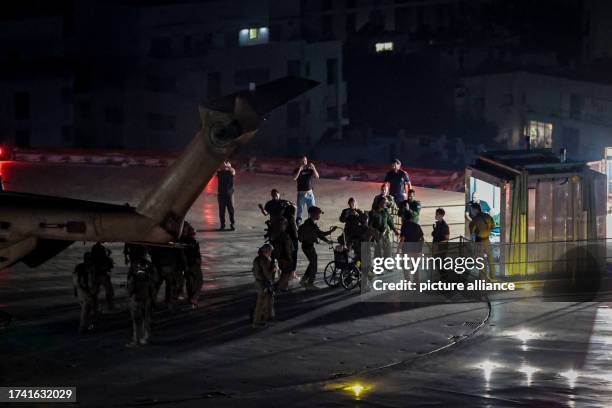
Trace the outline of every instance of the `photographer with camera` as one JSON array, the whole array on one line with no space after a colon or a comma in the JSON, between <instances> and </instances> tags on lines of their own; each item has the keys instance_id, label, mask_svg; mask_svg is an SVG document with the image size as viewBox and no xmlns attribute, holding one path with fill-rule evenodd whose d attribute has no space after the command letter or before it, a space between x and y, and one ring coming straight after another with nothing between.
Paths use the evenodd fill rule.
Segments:
<instances>
[{"instance_id":1,"label":"photographer with camera","mask_svg":"<svg viewBox=\"0 0 612 408\"><path fill-rule=\"evenodd\" d=\"M308 209L316 205L314 191L313 192L314 178L319 179L319 174L313 163L309 163L307 157L303 156L301 160L300 165L295 171L294 176L294 180L297 181L297 208L296 221L298 225L301 223L303 207L306 205Z\"/></svg>"},{"instance_id":2,"label":"photographer with camera","mask_svg":"<svg viewBox=\"0 0 612 408\"><path fill-rule=\"evenodd\" d=\"M236 173L230 162L226 160L223 163L222 167L217 171L218 187L218 200L220 224L220 230L225 230L225 212L228 211L231 232L235 229L234 206L234 177Z\"/></svg>"}]
</instances>

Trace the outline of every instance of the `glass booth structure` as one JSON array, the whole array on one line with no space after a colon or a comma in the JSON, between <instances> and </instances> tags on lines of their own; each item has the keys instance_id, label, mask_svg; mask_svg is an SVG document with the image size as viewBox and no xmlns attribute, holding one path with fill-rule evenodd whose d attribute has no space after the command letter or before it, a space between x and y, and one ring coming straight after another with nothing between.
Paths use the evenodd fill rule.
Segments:
<instances>
[{"instance_id":1,"label":"glass booth structure","mask_svg":"<svg viewBox=\"0 0 612 408\"><path fill-rule=\"evenodd\" d=\"M482 154L473 165L467 167L465 175L466 202L470 202L473 192L478 192L480 199L486 201L491 209L490 214L497 224L491 239L491 243L497 243L494 258L499 266L497 272L505 276L550 272L556 255L566 250L568 243L601 240L606 239L606 219L607 185L606 176L588 168L584 162L567 160L564 154L555 154L549 149L531 149L487 152ZM466 236L469 236L468 226L466 221Z\"/></svg>"}]
</instances>

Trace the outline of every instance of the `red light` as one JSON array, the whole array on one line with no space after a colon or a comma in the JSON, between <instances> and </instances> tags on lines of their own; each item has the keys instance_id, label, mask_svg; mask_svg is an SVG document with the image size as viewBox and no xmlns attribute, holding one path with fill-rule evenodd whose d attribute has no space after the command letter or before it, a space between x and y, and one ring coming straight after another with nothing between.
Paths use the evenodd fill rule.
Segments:
<instances>
[{"instance_id":1,"label":"red light","mask_svg":"<svg viewBox=\"0 0 612 408\"><path fill-rule=\"evenodd\" d=\"M1 158L4 154L4 150L1 146L0 148L0 156Z\"/></svg>"}]
</instances>

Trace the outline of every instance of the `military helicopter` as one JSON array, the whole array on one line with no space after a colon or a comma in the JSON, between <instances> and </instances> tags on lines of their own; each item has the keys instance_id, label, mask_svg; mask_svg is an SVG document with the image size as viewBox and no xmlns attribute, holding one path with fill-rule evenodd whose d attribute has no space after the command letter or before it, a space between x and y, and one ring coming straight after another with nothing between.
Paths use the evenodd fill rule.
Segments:
<instances>
[{"instance_id":1,"label":"military helicopter","mask_svg":"<svg viewBox=\"0 0 612 408\"><path fill-rule=\"evenodd\" d=\"M201 128L182 153L172 164L156 185L152 187L137 206L123 205L16 192L0 192L0 270L20 261L30 267L39 266L61 252L76 241L125 242L173 246L180 236L185 215L222 162L227 159L238 147L247 143L254 137L266 114L318 85L316 81L294 77L285 77L199 105Z\"/></svg>"}]
</instances>

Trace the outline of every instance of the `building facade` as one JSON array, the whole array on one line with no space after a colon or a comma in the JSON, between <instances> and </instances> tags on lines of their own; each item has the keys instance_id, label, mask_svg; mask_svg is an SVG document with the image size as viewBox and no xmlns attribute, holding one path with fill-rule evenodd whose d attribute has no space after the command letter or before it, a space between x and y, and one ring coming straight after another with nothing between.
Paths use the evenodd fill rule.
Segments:
<instances>
[{"instance_id":1,"label":"building facade","mask_svg":"<svg viewBox=\"0 0 612 408\"><path fill-rule=\"evenodd\" d=\"M612 84L590 82L573 78L522 71L465 77L456 93L456 108L458 116L469 116L493 123L497 126L497 141L503 143L509 148L547 148L558 149L565 148L570 156L584 161L599 160L603 157L604 149L612 143Z\"/></svg>"},{"instance_id":2,"label":"building facade","mask_svg":"<svg viewBox=\"0 0 612 408\"><path fill-rule=\"evenodd\" d=\"M83 146L88 147L179 150L199 128L198 103L288 75L301 76L319 81L321 85L305 95L272 113L249 150L274 154L308 153L322 136L332 134L341 135L346 121L346 88L342 74L342 44L338 41L307 41L270 27L269 4L259 1L213 1L207 2L169 1L165 2L84 0L75 3L70 13L58 12L45 18L49 29L30 35L23 27L36 23L29 17L0 21L0 32L6 40L0 48L1 60L38 68L34 73L21 72L19 82L8 75L0 79L0 117L3 142L19 146ZM50 51L46 54L44 47L30 47L28 43L36 43L38 35L43 35ZM51 58L61 62L62 76L49 71ZM24 52L17 56L15 50L6 44L14 44Z\"/></svg>"}]
</instances>

